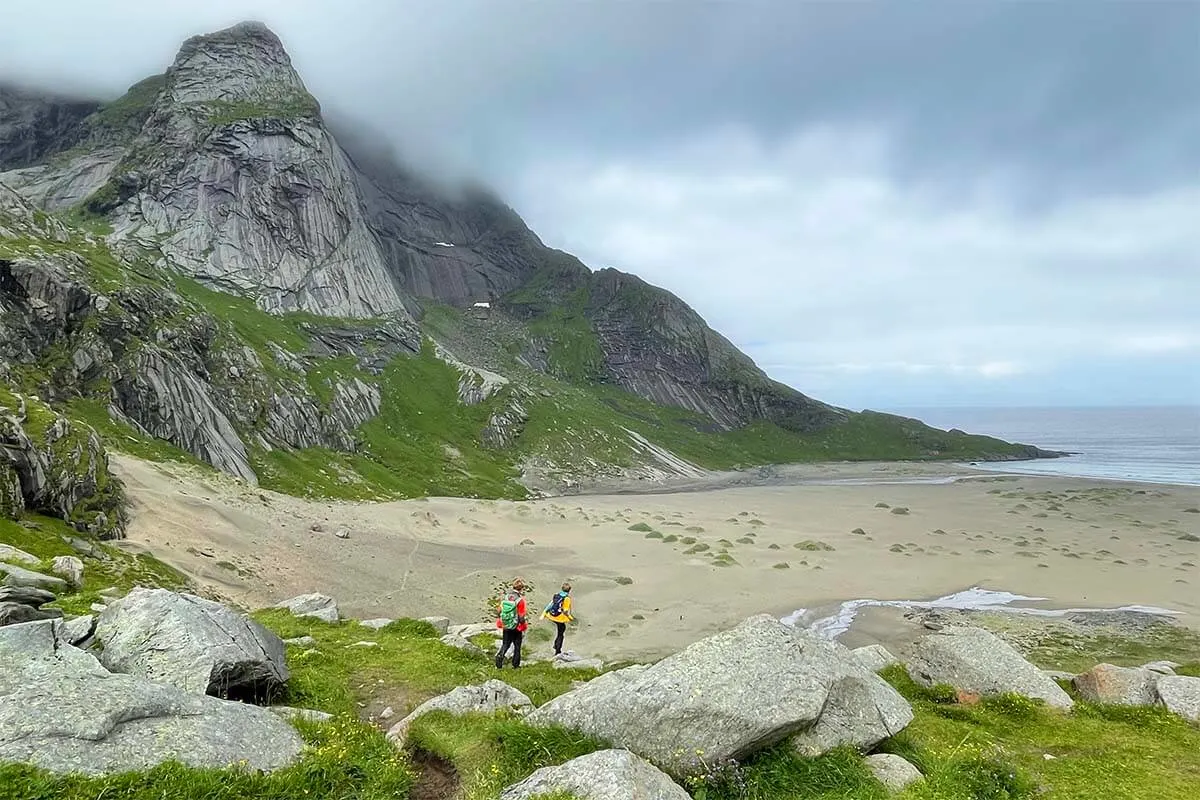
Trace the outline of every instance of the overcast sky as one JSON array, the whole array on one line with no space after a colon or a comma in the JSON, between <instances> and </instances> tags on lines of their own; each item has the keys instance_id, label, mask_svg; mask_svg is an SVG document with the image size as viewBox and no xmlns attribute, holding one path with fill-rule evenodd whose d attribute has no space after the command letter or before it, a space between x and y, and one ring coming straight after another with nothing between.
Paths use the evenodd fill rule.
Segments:
<instances>
[{"instance_id":1,"label":"overcast sky","mask_svg":"<svg viewBox=\"0 0 1200 800\"><path fill-rule=\"evenodd\" d=\"M329 113L352 115L387 133L409 157L428 168L479 177L493 185L547 243L574 252L593 267L616 266L676 292L777 378L839 406L883 408L956 405L1200 404L1200 2L1016 2L697 2L441 0L425 2L61 0L5 4L0 36L0 75L110 95L169 64L183 37L251 18L263 20L280 35L307 84Z\"/></svg>"}]
</instances>

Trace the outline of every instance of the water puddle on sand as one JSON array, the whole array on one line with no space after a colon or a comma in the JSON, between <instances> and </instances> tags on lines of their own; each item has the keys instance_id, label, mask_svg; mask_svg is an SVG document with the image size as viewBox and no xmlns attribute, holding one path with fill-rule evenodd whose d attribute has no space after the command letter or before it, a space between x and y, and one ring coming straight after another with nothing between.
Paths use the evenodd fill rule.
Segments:
<instances>
[{"instance_id":1,"label":"water puddle on sand","mask_svg":"<svg viewBox=\"0 0 1200 800\"><path fill-rule=\"evenodd\" d=\"M834 614L819 617L820 612L801 608L782 618L781 622L793 627L803 627L828 639L834 639L849 630L859 610L868 607L888 607L918 609L947 609L1001 612L1053 617L1073 613L1092 613L1121 611L1161 615L1178 615L1182 612L1150 606L1134 605L1112 608L1081 608L1047 609L1013 604L1042 601L1048 598L1024 596L1007 592L973 587L962 591L932 600L884 600L862 599L843 602Z\"/></svg>"}]
</instances>

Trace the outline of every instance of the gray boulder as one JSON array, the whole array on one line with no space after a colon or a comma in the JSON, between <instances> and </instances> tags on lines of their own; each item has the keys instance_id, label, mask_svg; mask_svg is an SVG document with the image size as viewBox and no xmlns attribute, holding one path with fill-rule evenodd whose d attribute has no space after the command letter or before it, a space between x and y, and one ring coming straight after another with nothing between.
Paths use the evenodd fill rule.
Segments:
<instances>
[{"instance_id":1,"label":"gray boulder","mask_svg":"<svg viewBox=\"0 0 1200 800\"><path fill-rule=\"evenodd\" d=\"M58 556L52 560L51 572L67 581L72 587L78 587L82 585L83 579L84 563L76 556Z\"/></svg>"},{"instance_id":2,"label":"gray boulder","mask_svg":"<svg viewBox=\"0 0 1200 800\"><path fill-rule=\"evenodd\" d=\"M78 645L93 635L97 622L96 616L84 615L65 621L60 627L63 640L72 645Z\"/></svg>"},{"instance_id":3,"label":"gray boulder","mask_svg":"<svg viewBox=\"0 0 1200 800\"><path fill-rule=\"evenodd\" d=\"M40 559L24 551L10 545L0 543L0 561L21 564L35 567L40 563Z\"/></svg>"},{"instance_id":4,"label":"gray boulder","mask_svg":"<svg viewBox=\"0 0 1200 800\"><path fill-rule=\"evenodd\" d=\"M1025 659L1011 646L988 631L972 627L952 628L925 636L914 645L907 659L908 670L914 679L927 685L942 683L958 689L982 695L993 695L1011 692L1031 698L1044 700L1051 707L1065 709L1073 707L1073 700L1053 680Z\"/></svg>"},{"instance_id":5,"label":"gray boulder","mask_svg":"<svg viewBox=\"0 0 1200 800\"><path fill-rule=\"evenodd\" d=\"M1180 676L1164 676L1158 681L1157 690L1161 701L1168 710L1182 717L1190 722L1200 724L1200 678Z\"/></svg>"},{"instance_id":6,"label":"gray boulder","mask_svg":"<svg viewBox=\"0 0 1200 800\"><path fill-rule=\"evenodd\" d=\"M359 624L374 630L378 630L392 623L394 620L387 618L373 618L375 619L360 620Z\"/></svg>"},{"instance_id":7,"label":"gray boulder","mask_svg":"<svg viewBox=\"0 0 1200 800\"><path fill-rule=\"evenodd\" d=\"M890 793L899 793L913 783L923 778L921 772L913 765L905 759L897 755L884 753L880 753L867 756L864 761L874 777L888 789Z\"/></svg>"},{"instance_id":8,"label":"gray boulder","mask_svg":"<svg viewBox=\"0 0 1200 800\"><path fill-rule=\"evenodd\" d=\"M444 644L456 648L473 655L483 656L485 653L479 646L468 640L456 634L447 634L439 639Z\"/></svg>"},{"instance_id":9,"label":"gray boulder","mask_svg":"<svg viewBox=\"0 0 1200 800\"><path fill-rule=\"evenodd\" d=\"M147 769L172 758L194 767L218 768L244 761L248 769L270 771L291 763L300 755L304 744L291 726L265 709L187 692L168 685L106 671L92 655L60 642L56 629L60 623L50 620L0 628L0 762L28 763L51 772L96 774Z\"/></svg>"},{"instance_id":10,"label":"gray boulder","mask_svg":"<svg viewBox=\"0 0 1200 800\"><path fill-rule=\"evenodd\" d=\"M1162 660L1147 663L1141 668L1163 675L1174 675L1176 669L1181 666L1179 663L1171 661Z\"/></svg>"},{"instance_id":11,"label":"gray boulder","mask_svg":"<svg viewBox=\"0 0 1200 800\"><path fill-rule=\"evenodd\" d=\"M264 627L215 602L187 594L178 594L162 589L136 588L123 598L113 602L100 616L95 634L103 649L99 658L113 672L130 673L196 693L238 697L261 697L270 695L289 679L282 640Z\"/></svg>"},{"instance_id":12,"label":"gray boulder","mask_svg":"<svg viewBox=\"0 0 1200 800\"><path fill-rule=\"evenodd\" d=\"M331 623L339 621L340 617L336 603L333 598L317 593L311 593L294 597L279 603L274 607L286 609L296 616L305 617L313 617Z\"/></svg>"},{"instance_id":13,"label":"gray boulder","mask_svg":"<svg viewBox=\"0 0 1200 800\"><path fill-rule=\"evenodd\" d=\"M500 796L500 800L526 800L556 793L568 793L583 800L690 800L690 796L666 774L635 754L625 750L602 750L573 759L561 765L541 768L524 780L505 789Z\"/></svg>"},{"instance_id":14,"label":"gray boulder","mask_svg":"<svg viewBox=\"0 0 1200 800\"><path fill-rule=\"evenodd\" d=\"M899 663L898 659L882 645L874 644L853 649L851 653L861 664L872 672L877 673L889 666Z\"/></svg>"},{"instance_id":15,"label":"gray boulder","mask_svg":"<svg viewBox=\"0 0 1200 800\"><path fill-rule=\"evenodd\" d=\"M386 736L395 743L402 744L413 721L423 715L436 710L442 710L458 715L473 712L489 713L501 710L508 710L523 714L532 709L532 703L526 695L501 681L493 679L476 686L460 686L448 693L431 699L423 703L389 729Z\"/></svg>"},{"instance_id":16,"label":"gray boulder","mask_svg":"<svg viewBox=\"0 0 1200 800\"><path fill-rule=\"evenodd\" d=\"M0 602L9 603L17 603L39 608L43 604L52 602L57 598L52 592L37 588L21 586L17 587L7 586L0 586Z\"/></svg>"},{"instance_id":17,"label":"gray boulder","mask_svg":"<svg viewBox=\"0 0 1200 800\"><path fill-rule=\"evenodd\" d=\"M0 563L0 585L11 587L28 587L39 588L54 592L63 592L69 588L67 582L61 578L32 571L15 565Z\"/></svg>"},{"instance_id":18,"label":"gray boulder","mask_svg":"<svg viewBox=\"0 0 1200 800\"><path fill-rule=\"evenodd\" d=\"M897 692L853 658L845 647L762 614L750 618L734 628L705 639L651 666L639 665L607 673L543 705L527 717L529 723L557 725L577 730L634 752L675 775L698 774L710 762L742 758L791 736L801 752L820 752L842 744L867 748L900 731L912 720L912 710Z\"/></svg>"},{"instance_id":19,"label":"gray boulder","mask_svg":"<svg viewBox=\"0 0 1200 800\"><path fill-rule=\"evenodd\" d=\"M423 617L421 621L427 622L435 628L439 635L446 635L449 631L450 621L448 617L438 616Z\"/></svg>"},{"instance_id":20,"label":"gray boulder","mask_svg":"<svg viewBox=\"0 0 1200 800\"><path fill-rule=\"evenodd\" d=\"M0 602L0 626L5 626L40 620L56 619L63 617L63 612L55 609L49 609L43 610L33 606L14 602Z\"/></svg>"},{"instance_id":21,"label":"gray boulder","mask_svg":"<svg viewBox=\"0 0 1200 800\"><path fill-rule=\"evenodd\" d=\"M1103 663L1074 677L1073 684L1076 690L1082 698L1091 702L1133 706L1145 706L1154 705L1158 700L1158 694L1155 687L1160 675L1145 669L1130 669Z\"/></svg>"}]
</instances>

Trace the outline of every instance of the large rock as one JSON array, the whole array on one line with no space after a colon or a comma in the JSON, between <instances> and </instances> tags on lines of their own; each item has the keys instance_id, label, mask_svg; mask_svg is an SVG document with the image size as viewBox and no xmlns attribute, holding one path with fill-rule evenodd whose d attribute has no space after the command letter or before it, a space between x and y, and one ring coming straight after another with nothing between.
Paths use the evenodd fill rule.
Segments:
<instances>
[{"instance_id":1,"label":"large rock","mask_svg":"<svg viewBox=\"0 0 1200 800\"><path fill-rule=\"evenodd\" d=\"M880 753L867 756L865 762L872 775L892 793L899 793L913 783L922 779L922 774L917 768L901 756L885 753Z\"/></svg>"},{"instance_id":2,"label":"large rock","mask_svg":"<svg viewBox=\"0 0 1200 800\"><path fill-rule=\"evenodd\" d=\"M336 603L333 598L317 593L312 593L294 597L276 604L275 608L286 609L296 616L313 617L330 623L339 621L340 617Z\"/></svg>"},{"instance_id":3,"label":"large rock","mask_svg":"<svg viewBox=\"0 0 1200 800\"><path fill-rule=\"evenodd\" d=\"M446 635L449 631L450 621L448 617L440 616L421 617L421 621L427 622L435 628L439 636Z\"/></svg>"},{"instance_id":4,"label":"large rock","mask_svg":"<svg viewBox=\"0 0 1200 800\"><path fill-rule=\"evenodd\" d=\"M68 644L79 645L94 634L97 621L96 617L91 615L83 615L65 621L60 628L62 637Z\"/></svg>"},{"instance_id":5,"label":"large rock","mask_svg":"<svg viewBox=\"0 0 1200 800\"><path fill-rule=\"evenodd\" d=\"M1155 704L1159 698L1155 687L1161 676L1146 669L1130 669L1103 663L1074 677L1073 685L1083 699L1098 703L1137 706L1147 706Z\"/></svg>"},{"instance_id":6,"label":"large rock","mask_svg":"<svg viewBox=\"0 0 1200 800\"><path fill-rule=\"evenodd\" d=\"M500 796L500 800L526 800L556 793L568 793L582 800L690 800L690 796L666 774L638 756L626 750L602 750L573 759L561 765L538 769L526 779L505 789Z\"/></svg>"},{"instance_id":7,"label":"large rock","mask_svg":"<svg viewBox=\"0 0 1200 800\"><path fill-rule=\"evenodd\" d=\"M604 674L542 706L527 717L531 724L553 724L571 728L637 753L677 776L703 772L704 764L740 758L792 736L801 752L818 752L840 745L871 746L904 728L912 719L912 710L895 690L856 661L845 647L786 625L766 614L750 618L734 628L700 641L652 666L639 665Z\"/></svg>"},{"instance_id":8,"label":"large rock","mask_svg":"<svg viewBox=\"0 0 1200 800\"><path fill-rule=\"evenodd\" d=\"M66 591L69 587L66 581L58 577L50 576L10 564L0 563L0 585L12 587L23 587L38 588L58 592Z\"/></svg>"},{"instance_id":9,"label":"large rock","mask_svg":"<svg viewBox=\"0 0 1200 800\"><path fill-rule=\"evenodd\" d=\"M403 743L409 727L414 720L433 711L442 710L458 715L473 712L491 713L502 709L526 714L533 707L529 698L518 690L498 680L493 679L476 686L460 686L448 693L431 699L423 703L389 729L386 736L395 742Z\"/></svg>"},{"instance_id":10,"label":"large rock","mask_svg":"<svg viewBox=\"0 0 1200 800\"><path fill-rule=\"evenodd\" d=\"M908 670L914 679L927 685L948 684L954 688L982 695L993 695L1011 692L1031 698L1043 700L1053 708L1066 709L1073 707L1073 700L1053 680L1025 659L1008 644L989 632L978 628L965 627L949 629L925 636L914 645L907 659Z\"/></svg>"},{"instance_id":11,"label":"large rock","mask_svg":"<svg viewBox=\"0 0 1200 800\"><path fill-rule=\"evenodd\" d=\"M20 603L0 601L0 626L5 626L39 620L55 619L63 617L63 612L53 609L42 610L36 607Z\"/></svg>"},{"instance_id":12,"label":"large rock","mask_svg":"<svg viewBox=\"0 0 1200 800\"><path fill-rule=\"evenodd\" d=\"M1158 681L1157 690L1162 703L1167 709L1191 722L1200 724L1200 678L1180 676L1164 676Z\"/></svg>"},{"instance_id":13,"label":"large rock","mask_svg":"<svg viewBox=\"0 0 1200 800\"><path fill-rule=\"evenodd\" d=\"M102 646L101 661L112 671L134 674L196 693L204 693L227 697L265 697L277 691L288 679L283 641L264 627L215 602L187 594L178 594L162 589L135 588L124 598L114 601L101 614L94 634Z\"/></svg>"},{"instance_id":14,"label":"large rock","mask_svg":"<svg viewBox=\"0 0 1200 800\"><path fill-rule=\"evenodd\" d=\"M891 665L899 663L898 659L882 645L874 644L851 650L851 654L870 671L877 673Z\"/></svg>"},{"instance_id":15,"label":"large rock","mask_svg":"<svg viewBox=\"0 0 1200 800\"><path fill-rule=\"evenodd\" d=\"M0 602L18 603L35 607L39 607L46 603L54 602L56 598L55 594L47 590L26 586L0 586Z\"/></svg>"},{"instance_id":16,"label":"large rock","mask_svg":"<svg viewBox=\"0 0 1200 800\"><path fill-rule=\"evenodd\" d=\"M449 634L440 637L440 641L446 645L463 651L471 655L477 656L481 656L485 655L484 650L474 643L456 634Z\"/></svg>"},{"instance_id":17,"label":"large rock","mask_svg":"<svg viewBox=\"0 0 1200 800\"><path fill-rule=\"evenodd\" d=\"M36 567L40 562L39 558L8 544L0 543L0 562L14 563Z\"/></svg>"},{"instance_id":18,"label":"large rock","mask_svg":"<svg viewBox=\"0 0 1200 800\"><path fill-rule=\"evenodd\" d=\"M67 581L73 587L82 586L84 566L82 560L74 556L58 556L52 560L51 572Z\"/></svg>"},{"instance_id":19,"label":"large rock","mask_svg":"<svg viewBox=\"0 0 1200 800\"><path fill-rule=\"evenodd\" d=\"M62 643L56 633L57 622L45 621L0 628L0 762L24 762L56 773L79 772L94 774L147 769L171 759L196 767L217 768L243 762L251 770L274 770L295 761L304 745L292 727L266 709L187 692L169 685L106 671L92 655Z\"/></svg>"}]
</instances>

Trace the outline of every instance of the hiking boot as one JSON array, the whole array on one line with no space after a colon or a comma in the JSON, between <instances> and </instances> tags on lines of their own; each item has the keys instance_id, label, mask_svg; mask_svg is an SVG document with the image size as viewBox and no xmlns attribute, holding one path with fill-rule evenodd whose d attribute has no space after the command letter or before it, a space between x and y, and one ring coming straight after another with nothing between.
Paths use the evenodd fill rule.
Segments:
<instances>
[{"instance_id":1,"label":"hiking boot","mask_svg":"<svg viewBox=\"0 0 1200 800\"><path fill-rule=\"evenodd\" d=\"M503 669L504 660L502 656L497 655L495 659L495 665L497 669Z\"/></svg>"}]
</instances>

